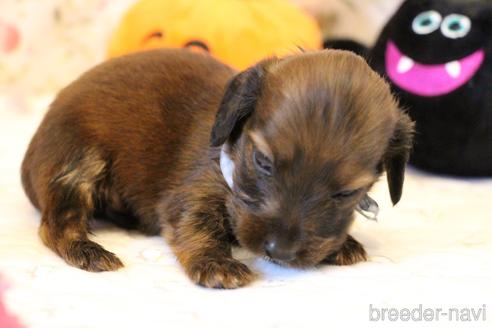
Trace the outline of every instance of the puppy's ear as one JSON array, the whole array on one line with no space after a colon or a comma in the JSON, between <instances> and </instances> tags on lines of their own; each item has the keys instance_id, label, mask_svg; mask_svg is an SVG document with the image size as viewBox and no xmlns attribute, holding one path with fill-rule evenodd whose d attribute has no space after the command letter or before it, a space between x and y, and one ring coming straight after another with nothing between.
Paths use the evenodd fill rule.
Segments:
<instances>
[{"instance_id":1,"label":"puppy's ear","mask_svg":"<svg viewBox=\"0 0 492 328\"><path fill-rule=\"evenodd\" d=\"M399 119L396 125L394 133L391 139L383 161L387 175L387 180L390 194L393 205L397 204L401 198L404 180L405 168L406 164L408 161L412 145L414 130L414 124L406 113L401 112Z\"/></svg>"},{"instance_id":2,"label":"puppy's ear","mask_svg":"<svg viewBox=\"0 0 492 328\"><path fill-rule=\"evenodd\" d=\"M265 63L261 62L255 66L248 69L238 74L228 83L225 93L218 111L214 125L212 129L210 144L214 147L222 145L230 138L235 139L240 135L242 128L255 109L256 104L261 92L262 84L265 73Z\"/></svg>"}]
</instances>

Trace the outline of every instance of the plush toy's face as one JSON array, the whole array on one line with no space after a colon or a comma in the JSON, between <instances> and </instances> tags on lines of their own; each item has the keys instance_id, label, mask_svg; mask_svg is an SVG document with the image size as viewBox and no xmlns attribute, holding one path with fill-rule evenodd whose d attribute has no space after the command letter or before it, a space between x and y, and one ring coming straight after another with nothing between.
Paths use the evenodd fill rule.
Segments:
<instances>
[{"instance_id":1,"label":"plush toy's face","mask_svg":"<svg viewBox=\"0 0 492 328\"><path fill-rule=\"evenodd\" d=\"M445 1L419 0L410 0L405 3L396 14L386 31L385 44L385 69L386 73L393 83L401 89L413 95L424 97L434 97L446 95L459 89L472 80L487 59L488 50L491 38L489 10L491 5L489 0L449 0Z\"/></svg>"},{"instance_id":2,"label":"plush toy's face","mask_svg":"<svg viewBox=\"0 0 492 328\"><path fill-rule=\"evenodd\" d=\"M298 47L306 49L317 49L321 47L321 33L314 19L284 0L263 0L259 1L239 0L140 0L130 9L121 22L110 42L108 56L114 57L133 52L156 48L187 48L209 54L237 69L243 69L266 57L273 56L283 56L296 51Z\"/></svg>"}]
</instances>

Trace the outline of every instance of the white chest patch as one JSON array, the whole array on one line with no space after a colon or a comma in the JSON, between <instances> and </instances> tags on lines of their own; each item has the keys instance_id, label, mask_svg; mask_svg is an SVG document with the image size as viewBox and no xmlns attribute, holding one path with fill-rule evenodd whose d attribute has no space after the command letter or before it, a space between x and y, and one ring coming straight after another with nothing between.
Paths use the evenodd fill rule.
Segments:
<instances>
[{"instance_id":1,"label":"white chest patch","mask_svg":"<svg viewBox=\"0 0 492 328\"><path fill-rule=\"evenodd\" d=\"M230 157L225 151L223 146L221 150L220 157L220 165L221 171L224 177L226 182L231 189L233 188L233 175L235 167L234 163Z\"/></svg>"}]
</instances>

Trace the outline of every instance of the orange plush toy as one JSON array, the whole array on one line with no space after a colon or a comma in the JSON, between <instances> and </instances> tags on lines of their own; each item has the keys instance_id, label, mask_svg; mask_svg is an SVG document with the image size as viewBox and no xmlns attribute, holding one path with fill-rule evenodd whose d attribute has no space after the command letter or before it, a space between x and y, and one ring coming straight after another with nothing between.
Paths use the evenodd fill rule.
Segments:
<instances>
[{"instance_id":1,"label":"orange plush toy","mask_svg":"<svg viewBox=\"0 0 492 328\"><path fill-rule=\"evenodd\" d=\"M169 47L188 47L196 50L208 52L220 60L238 69L243 69L268 56L276 55L281 56L296 51L298 47L305 49L321 49L321 34L315 19L284 0L141 0L131 7L121 22L110 42L108 56L113 57L132 52L154 48Z\"/></svg>"}]
</instances>

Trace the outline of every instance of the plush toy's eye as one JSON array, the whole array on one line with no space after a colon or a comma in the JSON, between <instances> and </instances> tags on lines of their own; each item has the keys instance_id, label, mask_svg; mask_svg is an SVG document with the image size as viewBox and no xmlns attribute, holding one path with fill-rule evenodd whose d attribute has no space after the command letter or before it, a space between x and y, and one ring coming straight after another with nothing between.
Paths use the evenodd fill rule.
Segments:
<instances>
[{"instance_id":1,"label":"plush toy's eye","mask_svg":"<svg viewBox=\"0 0 492 328\"><path fill-rule=\"evenodd\" d=\"M444 36L453 39L461 38L466 36L469 32L471 28L472 23L470 19L466 16L458 14L451 14L445 18L441 26L441 30Z\"/></svg>"},{"instance_id":2,"label":"plush toy's eye","mask_svg":"<svg viewBox=\"0 0 492 328\"><path fill-rule=\"evenodd\" d=\"M273 165L271 161L267 156L262 153L258 151L254 151L253 158L256 169L261 173L265 175L270 176L273 174Z\"/></svg>"},{"instance_id":3,"label":"plush toy's eye","mask_svg":"<svg viewBox=\"0 0 492 328\"><path fill-rule=\"evenodd\" d=\"M184 47L189 49L192 50L206 52L210 52L210 50L206 43L199 40L191 40L184 45Z\"/></svg>"},{"instance_id":4,"label":"plush toy's eye","mask_svg":"<svg viewBox=\"0 0 492 328\"><path fill-rule=\"evenodd\" d=\"M438 29L442 21L442 16L436 11L427 11L420 14L415 18L412 24L412 28L415 33L420 35L424 35L432 33Z\"/></svg>"},{"instance_id":5,"label":"plush toy's eye","mask_svg":"<svg viewBox=\"0 0 492 328\"><path fill-rule=\"evenodd\" d=\"M156 30L157 31L154 31L145 36L141 43L143 44L152 40L159 40L163 38L164 38L164 32Z\"/></svg>"}]
</instances>

